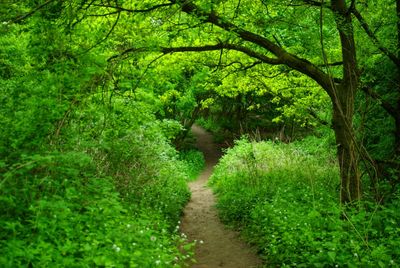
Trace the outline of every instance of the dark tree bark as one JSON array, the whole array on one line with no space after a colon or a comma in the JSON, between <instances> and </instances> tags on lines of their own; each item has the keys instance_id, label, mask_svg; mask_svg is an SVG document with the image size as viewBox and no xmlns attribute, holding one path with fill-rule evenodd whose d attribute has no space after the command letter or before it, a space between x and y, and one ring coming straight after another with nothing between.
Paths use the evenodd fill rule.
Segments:
<instances>
[{"instance_id":1,"label":"dark tree bark","mask_svg":"<svg viewBox=\"0 0 400 268\"><path fill-rule=\"evenodd\" d=\"M351 91L349 87L341 86L337 86L336 91L337 95L337 99L333 101L333 117L332 122L336 140L337 148L337 153L340 170L341 184L340 198L342 203L348 203L361 199L361 187L359 167L359 156L355 139L354 130L352 126L352 122L354 110L354 95L349 91Z\"/></svg>"},{"instance_id":2,"label":"dark tree bark","mask_svg":"<svg viewBox=\"0 0 400 268\"><path fill-rule=\"evenodd\" d=\"M400 65L397 65L397 84L398 82L397 89L397 94L398 92L397 101L397 116L395 116L395 121L396 127L395 136L396 156L400 158ZM400 59L400 0L396 0L397 21L397 52L398 50L397 58Z\"/></svg>"},{"instance_id":3,"label":"dark tree bark","mask_svg":"<svg viewBox=\"0 0 400 268\"><path fill-rule=\"evenodd\" d=\"M337 27L340 37L342 51L343 67L343 79L340 84L333 87L334 94L331 98L333 105L333 124L338 150L338 159L340 168L341 182L341 203L347 203L361 199L361 187L359 167L359 156L353 127L354 105L355 97L359 82L359 74L357 66L356 51L354 39L354 34L351 15L348 11L345 0L331 0L331 8L334 13Z\"/></svg>"}]
</instances>

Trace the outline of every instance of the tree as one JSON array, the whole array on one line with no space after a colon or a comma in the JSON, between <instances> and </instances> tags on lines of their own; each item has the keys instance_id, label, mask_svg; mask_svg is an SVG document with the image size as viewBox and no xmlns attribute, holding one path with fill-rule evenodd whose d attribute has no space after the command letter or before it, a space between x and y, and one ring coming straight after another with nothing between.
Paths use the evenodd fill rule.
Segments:
<instances>
[{"instance_id":1,"label":"tree","mask_svg":"<svg viewBox=\"0 0 400 268\"><path fill-rule=\"evenodd\" d=\"M369 152L373 160L373 166L378 171L377 178L387 180L394 186L400 182L400 96L400 16L400 1L395 0L387 2L377 1L367 1L357 5L353 5L351 11L359 25L358 34L358 38L363 45L360 54L362 70L360 90L364 93L368 104L368 98L376 101L371 105L376 108L371 108L373 114L368 115L366 126L372 126L374 128L365 133L366 139L364 143L367 149L374 149ZM380 119L383 123L378 123Z\"/></svg>"},{"instance_id":2,"label":"tree","mask_svg":"<svg viewBox=\"0 0 400 268\"><path fill-rule=\"evenodd\" d=\"M160 1L143 1L139 3L132 3L125 1L70 1L68 7L76 16L70 20L70 25L74 25L87 19L96 24L110 24L110 30L101 41L106 40L118 28L117 35L120 40L117 47L118 53L108 58L110 62L127 58L131 53L146 52L169 54L183 52L211 52L238 51L254 61L275 66L283 66L301 73L315 81L328 95L332 104L332 124L336 139L341 178L341 203L347 203L361 199L361 188L359 164L363 151L357 144L353 124L355 97L360 87L361 73L357 57L358 48L355 41L354 17L359 21L361 26L381 52L396 62L398 58L382 45L369 29L367 24L356 8L356 0L329 0L262 1L258 2L242 0L234 1L182 1L178 0ZM371 88L364 90L376 99L383 100ZM397 112L393 114L398 126L400 126L397 108L391 107ZM385 109L389 107L386 102L381 102ZM164 36L157 39L156 35Z\"/></svg>"},{"instance_id":3,"label":"tree","mask_svg":"<svg viewBox=\"0 0 400 268\"><path fill-rule=\"evenodd\" d=\"M341 203L347 203L361 199L361 191L360 174L358 165L359 159L352 121L354 113L354 101L359 82L360 75L358 70L352 18L349 8L344 0L332 0L330 4L325 6L324 2L300 1L301 3L325 7L332 12L340 41L342 56L342 79L336 79L329 73L324 71L317 65L299 55L290 52L277 42L257 32L258 29L248 30L230 21L228 17L215 10L218 6L218 2L211 2L208 9L204 8L192 1L171 1L163 5L178 6L182 12L197 18L201 24L210 24L216 26L232 35L235 41L220 41L215 44L196 46L160 47L162 53L187 52L192 51L196 52L227 49L239 51L266 64L277 65L284 65L306 75L316 81L327 93L331 100L333 108L333 126L338 147L338 159L341 173ZM123 54L133 51L133 49L127 49ZM163 4L152 6L157 8Z\"/></svg>"}]
</instances>

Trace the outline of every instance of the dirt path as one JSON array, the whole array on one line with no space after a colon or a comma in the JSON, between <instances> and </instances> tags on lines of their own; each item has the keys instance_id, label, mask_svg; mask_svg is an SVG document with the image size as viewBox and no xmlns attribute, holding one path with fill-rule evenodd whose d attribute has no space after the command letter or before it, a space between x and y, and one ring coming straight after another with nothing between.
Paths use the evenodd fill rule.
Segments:
<instances>
[{"instance_id":1,"label":"dirt path","mask_svg":"<svg viewBox=\"0 0 400 268\"><path fill-rule=\"evenodd\" d=\"M217 148L213 143L211 135L198 126L192 128L193 133L197 138L197 146L204 154L206 162L206 166L204 170L197 180L189 184L192 194L191 200L185 208L181 226L181 232L186 234L190 240L204 241L196 244L196 257L197 263L192 266L192 268L216 268L220 267L233 268L246 268L257 267L261 264L260 260L244 242L240 241L236 232L226 229L223 224L219 221L216 210L214 207L214 197L210 189L206 185L207 181L211 174L214 166L217 162L221 154Z\"/></svg>"}]
</instances>

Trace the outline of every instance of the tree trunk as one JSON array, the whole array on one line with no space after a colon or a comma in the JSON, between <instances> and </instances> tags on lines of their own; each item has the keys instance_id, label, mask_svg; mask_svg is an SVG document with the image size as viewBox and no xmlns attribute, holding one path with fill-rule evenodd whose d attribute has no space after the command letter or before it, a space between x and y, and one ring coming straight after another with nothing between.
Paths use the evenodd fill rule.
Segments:
<instances>
[{"instance_id":1,"label":"tree trunk","mask_svg":"<svg viewBox=\"0 0 400 268\"><path fill-rule=\"evenodd\" d=\"M400 116L398 115L395 119L395 124L396 128L395 133L395 156L400 157ZM400 97L398 97L398 105L397 110L400 111ZM399 82L400 84L400 81Z\"/></svg>"},{"instance_id":2,"label":"tree trunk","mask_svg":"<svg viewBox=\"0 0 400 268\"><path fill-rule=\"evenodd\" d=\"M337 155L339 164L341 181L340 194L340 199L341 203L345 204L362 199L361 198L361 187L359 167L359 157L352 122L354 111L354 96L348 95L349 89L339 87L336 91L337 93L337 98L333 102L333 128L335 133L337 148Z\"/></svg>"},{"instance_id":3,"label":"tree trunk","mask_svg":"<svg viewBox=\"0 0 400 268\"><path fill-rule=\"evenodd\" d=\"M400 158L400 105L400 67L398 64L397 66L397 83L398 81L397 90L397 114L395 117L395 124L396 128L395 135L395 155ZM397 57L400 58L400 0L396 1L397 22Z\"/></svg>"},{"instance_id":4,"label":"tree trunk","mask_svg":"<svg viewBox=\"0 0 400 268\"><path fill-rule=\"evenodd\" d=\"M306 75L317 82L329 95L333 104L333 119L334 129L338 146L338 159L340 164L341 186L341 203L347 203L359 200L361 197L361 192L360 173L358 167L359 158L352 124L354 109L354 100L360 78L360 73L357 67L357 61L353 27L351 13L347 6L346 0L330 0L330 9L333 11L337 28L340 38L343 66L343 78L337 83L338 79L334 79L330 73L327 73L309 61L289 52L269 39L263 36L242 28L227 20L220 17L217 13L204 11L195 4L194 1L184 1L170 0L171 3L175 3L181 6L183 12L193 15L201 19L202 23L210 23L233 34L243 41L249 42L270 52L274 57L268 57L253 50L248 47L229 43L222 43L215 45L199 47L183 47L164 49L164 53L178 52L219 50L224 48L240 51L265 63L276 65L283 64ZM306 1L319 6L324 6L324 2L314 1Z\"/></svg>"},{"instance_id":5,"label":"tree trunk","mask_svg":"<svg viewBox=\"0 0 400 268\"><path fill-rule=\"evenodd\" d=\"M357 149L356 139L353 126L354 106L355 97L359 82L360 76L357 67L357 62L353 28L351 15L347 8L345 0L331 0L331 6L335 16L336 23L340 38L342 51L343 67L343 78L340 84L332 85L330 96L333 104L333 128L335 133L341 180L341 188L340 195L341 203L349 203L354 201L358 201L361 197L361 187L359 167L359 153Z\"/></svg>"}]
</instances>

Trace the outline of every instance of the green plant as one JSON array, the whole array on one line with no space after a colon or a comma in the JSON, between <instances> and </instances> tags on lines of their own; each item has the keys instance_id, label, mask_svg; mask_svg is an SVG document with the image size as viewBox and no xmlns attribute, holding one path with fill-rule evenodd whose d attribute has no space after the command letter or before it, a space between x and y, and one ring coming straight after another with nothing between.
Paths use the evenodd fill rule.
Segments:
<instances>
[{"instance_id":1,"label":"green plant","mask_svg":"<svg viewBox=\"0 0 400 268\"><path fill-rule=\"evenodd\" d=\"M87 154L77 153L56 153L37 155L24 158L21 163L7 169L2 179L0 205L1 240L0 248L3 253L0 258L0 266L5 267L34 266L74 267L107 266L153 267L158 264L162 267L169 267L183 263L187 258L179 249L186 243L175 230L170 221L165 219L165 215L156 210L150 210L145 205L123 202L117 192L110 177L98 177L93 160Z\"/></svg>"},{"instance_id":2,"label":"green plant","mask_svg":"<svg viewBox=\"0 0 400 268\"><path fill-rule=\"evenodd\" d=\"M178 154L169 143L181 125L173 121L157 120L154 115L154 108L143 102L134 101L128 96L110 97L105 100L101 91L96 92L99 84L108 87L107 80L103 78L104 56L87 54L78 58L75 54L76 47L62 40L64 36L54 23L47 24L39 19L30 24L18 26L12 25L1 40L0 53L6 61L0 63L0 107L2 123L0 137L0 267L155 267L180 267L193 257L193 245L180 236L176 228L182 209L190 195L186 183L188 179L186 164L178 159ZM43 35L36 36L34 32L43 30Z\"/></svg>"},{"instance_id":3,"label":"green plant","mask_svg":"<svg viewBox=\"0 0 400 268\"><path fill-rule=\"evenodd\" d=\"M179 152L179 159L183 162L185 166L185 170L186 170L189 176L189 179L192 180L196 179L197 177L203 169L205 164L205 160L203 154L200 152L196 150L186 150L188 151L183 151Z\"/></svg>"},{"instance_id":4,"label":"green plant","mask_svg":"<svg viewBox=\"0 0 400 268\"><path fill-rule=\"evenodd\" d=\"M221 218L228 224L240 229L247 240L256 245L266 260L266 266L299 267L393 267L399 265L400 251L399 227L400 217L398 211L399 201L398 197L391 203L384 206L363 201L354 209L342 207L337 203L338 171L332 155L333 150L328 150L327 140L309 139L291 144L264 142L255 143L244 139L239 140L233 148L229 149L218 165L210 182L218 197L217 205Z\"/></svg>"}]
</instances>

